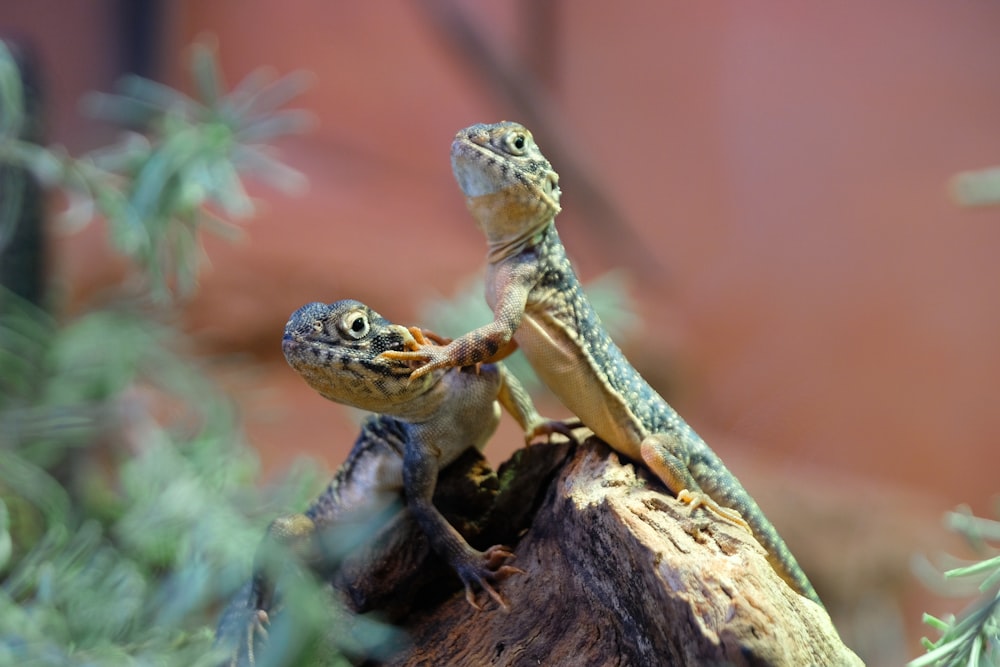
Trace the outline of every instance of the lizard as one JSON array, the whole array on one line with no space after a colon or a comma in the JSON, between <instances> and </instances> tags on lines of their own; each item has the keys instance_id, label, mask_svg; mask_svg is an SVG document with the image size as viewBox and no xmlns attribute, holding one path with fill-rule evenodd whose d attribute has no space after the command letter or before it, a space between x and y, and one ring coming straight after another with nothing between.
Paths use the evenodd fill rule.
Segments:
<instances>
[{"instance_id":1,"label":"lizard","mask_svg":"<svg viewBox=\"0 0 1000 667\"><path fill-rule=\"evenodd\" d=\"M457 132L450 147L453 173L466 199L466 205L487 239L486 300L493 312L493 321L443 345L384 352L384 357L421 364L410 374L413 381L444 368L481 363L501 358L519 347L541 379L582 423L613 449L631 459L642 461L682 503L703 507L749 530L767 551L770 564L796 591L822 605L817 593L774 527L754 500L720 458L635 369L609 335L583 291L555 227L555 217L561 211L559 177L524 125L506 121L494 124L476 124Z\"/></svg>"},{"instance_id":2,"label":"lizard","mask_svg":"<svg viewBox=\"0 0 1000 667\"><path fill-rule=\"evenodd\" d=\"M573 440L571 425L541 417L523 387L501 363L429 372L416 381L410 381L411 364L382 357L382 352L416 349L448 341L428 331L393 324L367 306L351 299L329 304L310 303L293 312L285 328L281 347L288 363L314 389L327 399L392 418L402 436L402 448L395 450L398 455L360 461L363 452L349 458L344 467L350 475L364 462L371 477L369 485L331 485L331 491L304 514L281 517L268 529L268 539L298 545L320 527L338 521L344 508L355 508L365 501L348 494L374 495L403 491L409 509L434 550L448 562L462 581L469 604L480 611L472 587L479 586L504 610L508 606L493 585L520 570L508 564L515 556L507 546L495 545L481 552L471 547L432 504L438 471L455 460L470 446L481 450L498 425L502 406L519 422L529 443L537 436L560 433ZM257 572L253 586L258 610L268 606L272 585ZM387 435L381 435L383 452L393 443ZM373 430L376 424L368 422L364 429Z\"/></svg>"},{"instance_id":3,"label":"lizard","mask_svg":"<svg viewBox=\"0 0 1000 667\"><path fill-rule=\"evenodd\" d=\"M231 650L228 667L257 664L257 639L266 639L279 574L276 560L292 552L311 570L319 574L330 565L324 549L325 530L348 524L364 524L391 507L399 492L398 478L406 440L406 429L402 421L386 415L375 414L367 417L347 458L338 469L324 491L304 512L279 516L270 523L256 552L250 581L239 590L220 616L216 631L216 644Z\"/></svg>"}]
</instances>

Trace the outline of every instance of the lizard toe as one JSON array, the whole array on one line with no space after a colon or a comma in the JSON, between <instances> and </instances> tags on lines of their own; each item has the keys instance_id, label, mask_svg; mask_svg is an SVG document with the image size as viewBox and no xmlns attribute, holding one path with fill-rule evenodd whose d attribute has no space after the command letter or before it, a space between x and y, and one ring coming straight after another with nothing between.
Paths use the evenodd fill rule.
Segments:
<instances>
[{"instance_id":1,"label":"lizard toe","mask_svg":"<svg viewBox=\"0 0 1000 667\"><path fill-rule=\"evenodd\" d=\"M475 593L470 583L465 583L465 596L468 604L478 611L483 611L483 607L477 603L475 597Z\"/></svg>"},{"instance_id":2,"label":"lizard toe","mask_svg":"<svg viewBox=\"0 0 1000 667\"><path fill-rule=\"evenodd\" d=\"M681 502L689 505L692 511L700 507L704 507L721 518L740 527L753 534L751 527L743 518L737 510L721 506L712 499L702 492L694 493L686 489L677 494L677 499Z\"/></svg>"},{"instance_id":3,"label":"lizard toe","mask_svg":"<svg viewBox=\"0 0 1000 667\"><path fill-rule=\"evenodd\" d=\"M270 623L268 612L262 609L258 609L255 615L255 619L253 625L253 630L255 634L261 638L266 640L268 636L267 628Z\"/></svg>"},{"instance_id":4,"label":"lizard toe","mask_svg":"<svg viewBox=\"0 0 1000 667\"><path fill-rule=\"evenodd\" d=\"M503 545L493 545L484 551L482 555L488 570L495 571L501 566L505 564L507 560L513 560L516 556L509 548Z\"/></svg>"},{"instance_id":5,"label":"lizard toe","mask_svg":"<svg viewBox=\"0 0 1000 667\"><path fill-rule=\"evenodd\" d=\"M493 545L483 552L477 552L466 565L456 568L457 572L465 587L466 599L470 605L478 611L482 611L482 606L477 603L474 589L477 585L504 610L508 612L509 606L494 586L510 576L517 574L525 574L523 570L508 564L509 560L515 559L515 555L508 547L501 545Z\"/></svg>"},{"instance_id":6,"label":"lizard toe","mask_svg":"<svg viewBox=\"0 0 1000 667\"><path fill-rule=\"evenodd\" d=\"M574 433L573 429L578 428L583 426L579 419L566 420L568 421L552 420L546 420L534 426L526 435L526 441L529 445L536 437L547 436L550 442L552 434L559 434L565 437L574 445L578 445L579 442Z\"/></svg>"}]
</instances>

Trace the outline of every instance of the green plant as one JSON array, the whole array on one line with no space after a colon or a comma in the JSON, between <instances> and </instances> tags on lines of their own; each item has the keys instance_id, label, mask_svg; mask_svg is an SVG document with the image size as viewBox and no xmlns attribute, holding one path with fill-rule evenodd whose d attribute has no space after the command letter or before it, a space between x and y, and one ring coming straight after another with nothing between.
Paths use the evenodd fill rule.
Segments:
<instances>
[{"instance_id":1,"label":"green plant","mask_svg":"<svg viewBox=\"0 0 1000 667\"><path fill-rule=\"evenodd\" d=\"M947 525L963 535L982 556L979 561L947 570L943 575L946 581L954 582L953 588L960 593L967 591L970 583L975 585L982 596L959 619L951 615L943 620L926 613L923 621L941 633L938 641L922 640L927 653L909 663L909 667L926 667L932 665L966 665L970 667L986 667L1000 665L1000 550L988 544L1000 542L1000 522L973 516L967 507L947 515Z\"/></svg>"},{"instance_id":2,"label":"green plant","mask_svg":"<svg viewBox=\"0 0 1000 667\"><path fill-rule=\"evenodd\" d=\"M307 78L299 72L271 81L265 71L254 72L226 94L212 50L203 44L192 46L192 72L199 98L195 99L155 81L135 76L124 77L116 94L93 93L84 104L94 115L117 123L126 128L117 142L74 159L59 148L47 148L19 138L22 128L31 120L23 115L24 95L9 52L0 44L0 129L0 162L27 168L45 186L62 188L71 200L62 219L72 227L87 223L97 214L107 220L114 245L138 264L155 295L160 296L174 283L183 294L193 290L198 258L198 234L203 228L228 234L234 230L225 219L244 220L255 210L242 182L247 174L286 190L296 191L304 186L303 176L274 158L266 142L281 135L302 130L310 120L303 110L282 110L282 106L301 91ZM0 229L11 226L11 211L6 211L6 222Z\"/></svg>"},{"instance_id":3,"label":"green plant","mask_svg":"<svg viewBox=\"0 0 1000 667\"><path fill-rule=\"evenodd\" d=\"M961 172L952 177L949 184L952 197L960 206L970 207L994 206L1000 203L1000 167L992 167L985 169Z\"/></svg>"},{"instance_id":4,"label":"green plant","mask_svg":"<svg viewBox=\"0 0 1000 667\"><path fill-rule=\"evenodd\" d=\"M305 464L265 490L255 488L259 464L242 436L234 407L185 352L185 337L168 324L171 293L195 290L201 230L229 229L226 219L242 219L253 212L241 179L250 174L287 188L301 186L302 177L276 161L262 141L303 126L304 113L279 109L303 84L300 74L273 81L258 72L225 94L211 49L195 45L191 55L198 100L146 79L126 78L118 94L93 96L88 104L102 115L127 124L129 129L116 144L77 158L22 138L27 117L17 67L0 42L0 164L25 170L46 186L67 191L71 204L62 219L79 226L97 215L107 221L112 245L135 262L128 288L71 320L52 314L0 288L0 665L212 665L223 657L213 647L213 626L221 606L246 579L252 556L268 520L279 512L302 508L322 483ZM336 665L338 640L313 623L290 651L310 646ZM310 615L322 623L342 612L313 585L302 588L313 600L296 604L303 610L323 604L324 613ZM0 245L19 218L16 196L0 212Z\"/></svg>"}]
</instances>

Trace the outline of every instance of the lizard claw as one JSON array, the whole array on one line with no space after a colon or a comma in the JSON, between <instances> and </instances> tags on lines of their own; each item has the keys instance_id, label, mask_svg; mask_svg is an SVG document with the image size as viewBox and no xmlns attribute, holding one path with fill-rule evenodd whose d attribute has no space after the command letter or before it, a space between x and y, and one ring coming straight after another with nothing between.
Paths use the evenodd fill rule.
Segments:
<instances>
[{"instance_id":1,"label":"lizard claw","mask_svg":"<svg viewBox=\"0 0 1000 667\"><path fill-rule=\"evenodd\" d=\"M256 613L253 625L254 625L254 632L264 639L266 639L268 635L267 628L270 622L268 612L260 608Z\"/></svg>"},{"instance_id":2,"label":"lizard claw","mask_svg":"<svg viewBox=\"0 0 1000 667\"><path fill-rule=\"evenodd\" d=\"M450 343L453 339L437 334L430 330L412 326L408 329L420 345L428 345L428 340L439 346L444 346Z\"/></svg>"},{"instance_id":3,"label":"lizard claw","mask_svg":"<svg viewBox=\"0 0 1000 667\"><path fill-rule=\"evenodd\" d=\"M692 511L700 506L704 507L721 518L730 522L744 529L753 534L751 527L743 518L737 510L721 506L715 501L702 492L693 493L687 489L683 489L677 495L678 501L690 505Z\"/></svg>"},{"instance_id":4,"label":"lizard claw","mask_svg":"<svg viewBox=\"0 0 1000 667\"><path fill-rule=\"evenodd\" d=\"M388 350L381 353L378 357L399 361L408 362L412 364L417 363L421 364L412 371L409 380L413 381L424 375L440 368L445 368L448 366L447 362L439 359L432 351L438 348L431 346L425 346L418 349L400 350Z\"/></svg>"},{"instance_id":5,"label":"lizard claw","mask_svg":"<svg viewBox=\"0 0 1000 667\"><path fill-rule=\"evenodd\" d=\"M238 648L227 663L227 667L237 667L241 664L246 664L255 667L257 663L256 656L256 648L258 641L265 642L268 638L267 626L270 622L268 612L262 609L257 609L246 628L245 644L245 657ZM240 661L245 658L245 662Z\"/></svg>"},{"instance_id":6,"label":"lizard claw","mask_svg":"<svg viewBox=\"0 0 1000 667\"><path fill-rule=\"evenodd\" d=\"M401 325L389 325L389 328L396 331L400 336L407 351L419 351L425 347L442 346L446 345L452 341L452 339L442 336L430 330L415 326L404 327Z\"/></svg>"},{"instance_id":7,"label":"lizard claw","mask_svg":"<svg viewBox=\"0 0 1000 667\"><path fill-rule=\"evenodd\" d=\"M380 358L406 362L414 366L409 378L410 383L431 372L452 366L447 355L443 352L443 348L450 340L431 331L414 326L406 328L399 325L392 325L403 339L404 350L386 350L379 355Z\"/></svg>"},{"instance_id":8,"label":"lizard claw","mask_svg":"<svg viewBox=\"0 0 1000 667\"><path fill-rule=\"evenodd\" d=\"M524 570L507 564L508 560L513 560L516 556L510 549L502 545L495 545L482 552L475 552L475 555L471 554L467 562L456 569L465 587L465 596L468 603L478 611L482 611L484 607L477 603L473 587L474 583L481 588L505 611L509 611L509 606L493 585L514 574L524 574Z\"/></svg>"}]
</instances>

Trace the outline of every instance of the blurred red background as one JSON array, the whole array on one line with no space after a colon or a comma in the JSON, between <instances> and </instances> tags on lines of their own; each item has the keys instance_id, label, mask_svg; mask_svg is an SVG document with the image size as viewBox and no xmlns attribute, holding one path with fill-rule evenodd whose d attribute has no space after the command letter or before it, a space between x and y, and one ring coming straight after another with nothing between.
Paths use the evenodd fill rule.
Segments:
<instances>
[{"instance_id":1,"label":"blurred red background","mask_svg":"<svg viewBox=\"0 0 1000 667\"><path fill-rule=\"evenodd\" d=\"M355 418L317 396L285 366L278 343L288 313L310 300L362 299L393 321L415 322L428 298L450 294L484 263L484 245L451 178L447 147L455 131L474 122L524 120L562 175L561 234L584 279L623 267L645 325L624 343L625 350L737 473L781 530L831 609L845 640L871 664L896 664L919 651L920 612L957 611L962 603L934 599L911 571L911 557L953 548L939 517L962 502L992 516L997 488L1000 380L1000 209L962 210L948 198L947 181L956 172L1000 163L1000 5L979 2L691 3L510 2L187 2L142 3L153 17L150 74L186 89L184 48L204 33L213 34L230 84L261 65L314 72L314 86L294 103L315 113L318 125L306 136L281 142L284 159L310 177L310 192L296 199L258 187L263 209L239 244L207 238L208 258L198 295L185 309L184 322L239 405L252 443L271 472L306 454L336 468L356 435ZM108 140L110 131L78 117L75 102L89 88L109 89L116 75L136 62L120 44L135 40L119 2L65 3L6 3L0 20L35 41L45 70L51 139L78 151ZM101 228L58 238L54 278L79 304L116 278ZM469 21L507 83L463 48L450 11ZM487 453L502 461L519 440L509 423Z\"/></svg>"}]
</instances>

